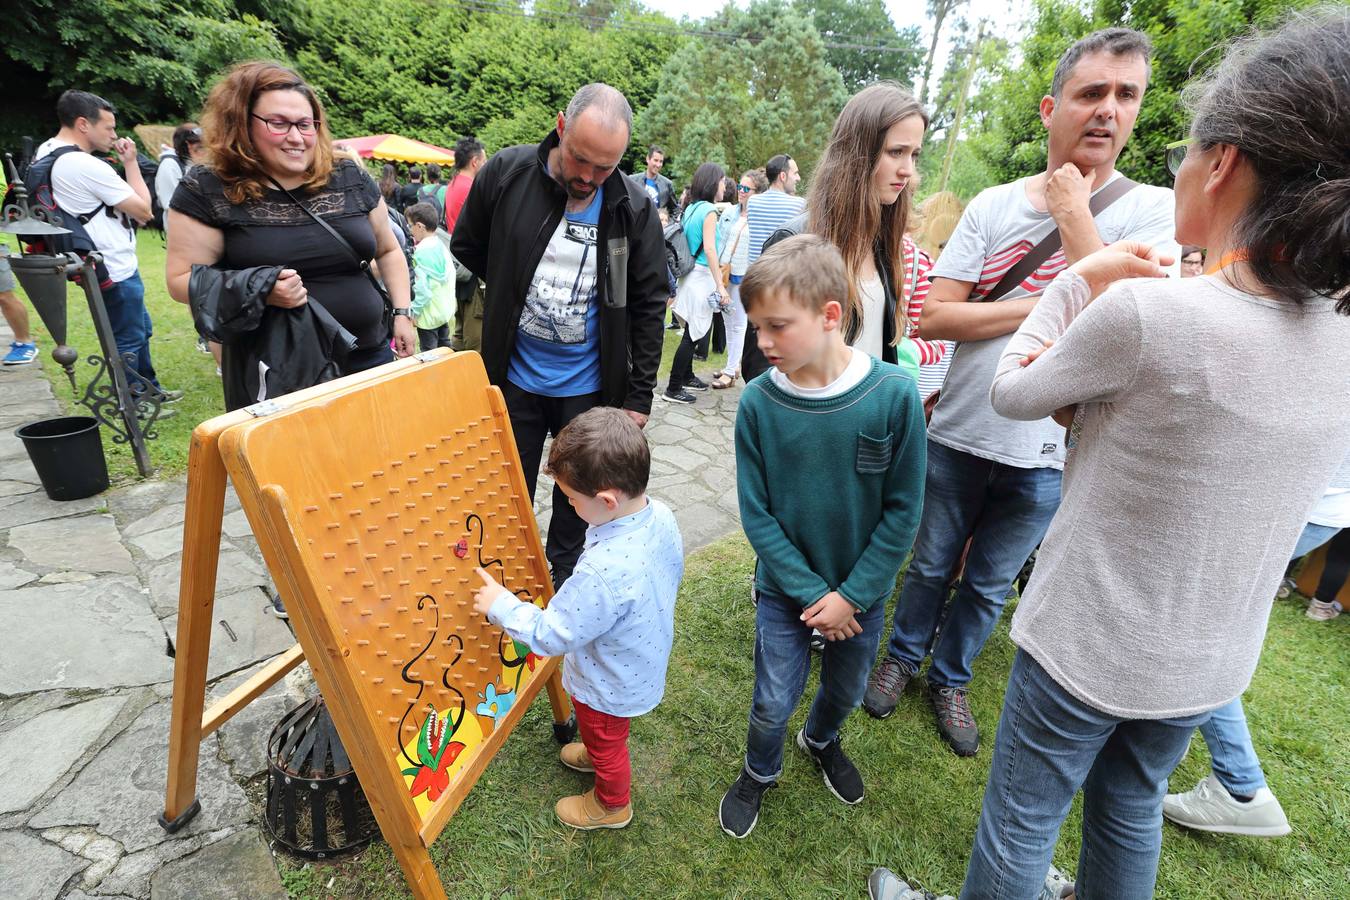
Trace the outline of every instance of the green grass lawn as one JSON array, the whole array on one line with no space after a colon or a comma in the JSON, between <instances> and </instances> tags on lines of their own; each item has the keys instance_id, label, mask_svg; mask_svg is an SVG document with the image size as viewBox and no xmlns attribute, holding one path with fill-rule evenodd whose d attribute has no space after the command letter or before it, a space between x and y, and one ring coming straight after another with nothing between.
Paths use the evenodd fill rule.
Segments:
<instances>
[{"instance_id":1,"label":"green grass lawn","mask_svg":"<svg viewBox=\"0 0 1350 900\"><path fill-rule=\"evenodd\" d=\"M224 412L223 394L212 358L196 349L196 335L188 308L169 297L164 277L165 247L158 232L142 231L137 238L140 269L146 292L146 302L154 327L150 353L160 380L165 387L185 390L185 398L172 406L179 415L157 424L158 438L147 445L158 476L170 477L186 470L189 441L193 428L202 421ZM81 397L94 368L82 360L99 349L84 293L72 285L68 289L68 343L82 353L76 368L76 378ZM58 397L73 414L82 414L73 401L69 383L62 369L49 358L54 344L38 316L30 309L31 324L42 351L39 360ZM110 476L115 485L140 478L129 445L113 443L111 430L102 429ZM663 389L680 333L666 330L659 386ZM696 363L696 371L709 372L725 363L725 354L712 354L707 363ZM5 235L12 252L18 252L13 238Z\"/></svg>"},{"instance_id":2,"label":"green grass lawn","mask_svg":"<svg viewBox=\"0 0 1350 900\"><path fill-rule=\"evenodd\" d=\"M861 806L848 809L828 794L810 762L790 747L781 784L767 795L758 828L743 842L725 837L716 824L716 804L741 765L752 680L753 609L747 591L753 557L744 541L733 537L691 556L680 596L667 692L661 707L632 723L635 822L625 830L580 834L557 824L552 811L556 798L586 789L587 779L559 765L547 702L541 696L431 850L448 893L458 897L861 897L870 868L879 864L905 871L938 891L959 891L990 759L990 747L1013 649L1007 638L1006 617L976 665L971 704L985 732L985 745L974 759L958 759L938 739L924 695L911 688L892 718L877 722L857 712L846 728L844 744L863 772L868 794ZM1350 825L1350 781L1341 767L1350 756L1350 714L1347 703L1350 622L1312 623L1299 605L1281 601L1273 612L1264 660L1246 700L1258 751L1295 830L1286 838L1271 840L1205 835L1166 825L1157 897L1171 898L1344 898L1350 875L1345 839ZM295 897L383 898L407 896L401 873L387 846L379 842L354 861L315 867L283 863L285 881ZM1198 737L1173 782L1187 790L1207 771L1208 758ZM1071 872L1077 863L1078 803L1062 832L1055 862ZM805 718L804 707L791 723L794 733Z\"/></svg>"}]
</instances>

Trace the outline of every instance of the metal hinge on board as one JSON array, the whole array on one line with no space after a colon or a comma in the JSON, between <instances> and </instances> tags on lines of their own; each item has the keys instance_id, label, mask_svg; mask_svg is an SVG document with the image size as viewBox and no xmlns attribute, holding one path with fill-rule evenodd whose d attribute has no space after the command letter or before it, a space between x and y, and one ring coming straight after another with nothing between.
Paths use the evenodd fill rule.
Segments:
<instances>
[{"instance_id":1,"label":"metal hinge on board","mask_svg":"<svg viewBox=\"0 0 1350 900\"><path fill-rule=\"evenodd\" d=\"M264 417L282 411L286 406L274 400L267 400L245 407L245 411L255 417Z\"/></svg>"}]
</instances>

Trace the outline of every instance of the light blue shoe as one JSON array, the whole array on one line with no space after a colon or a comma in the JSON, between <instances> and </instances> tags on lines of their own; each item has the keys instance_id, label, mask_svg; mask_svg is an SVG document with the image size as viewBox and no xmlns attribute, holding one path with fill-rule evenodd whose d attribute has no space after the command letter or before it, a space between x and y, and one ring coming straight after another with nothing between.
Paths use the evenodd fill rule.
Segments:
<instances>
[{"instance_id":1,"label":"light blue shoe","mask_svg":"<svg viewBox=\"0 0 1350 900\"><path fill-rule=\"evenodd\" d=\"M35 343L26 343L14 341L11 345L9 352L0 362L7 366L25 365L34 361L38 355L39 351Z\"/></svg>"}]
</instances>

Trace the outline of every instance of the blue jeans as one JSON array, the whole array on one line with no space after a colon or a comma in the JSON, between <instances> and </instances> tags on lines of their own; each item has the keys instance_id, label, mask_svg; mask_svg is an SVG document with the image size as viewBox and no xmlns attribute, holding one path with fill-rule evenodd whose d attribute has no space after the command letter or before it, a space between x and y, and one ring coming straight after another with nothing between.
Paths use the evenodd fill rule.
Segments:
<instances>
[{"instance_id":1,"label":"blue jeans","mask_svg":"<svg viewBox=\"0 0 1350 900\"><path fill-rule=\"evenodd\" d=\"M1145 900L1152 898L1162 837L1162 804L1169 776L1184 754L1194 729L1209 713L1171 720L1124 720L1095 709L1066 692L1027 654L1019 649L1011 669L977 830L961 896L963 900L1034 900L1040 892L1064 820L1080 787L1084 794L1081 848L1076 878L1076 895L1079 900Z\"/></svg>"},{"instance_id":2,"label":"blue jeans","mask_svg":"<svg viewBox=\"0 0 1350 900\"><path fill-rule=\"evenodd\" d=\"M803 607L793 600L759 590L757 603L754 658L755 678L747 741L746 770L758 781L772 783L780 777L787 724L804 691L810 667L810 629L799 620ZM834 740L847 717L860 705L880 639L884 617L884 602L878 601L870 610L855 615L863 632L843 641L827 641L821 656L820 684L806 721L806 735L811 744L821 747Z\"/></svg>"},{"instance_id":3,"label":"blue jeans","mask_svg":"<svg viewBox=\"0 0 1350 900\"><path fill-rule=\"evenodd\" d=\"M147 383L159 389L159 384L151 361L149 340L153 333L151 320L144 301L144 285L138 272L101 291L118 353L122 355L131 354L134 359L127 363L130 386L134 394L144 390Z\"/></svg>"},{"instance_id":4,"label":"blue jeans","mask_svg":"<svg viewBox=\"0 0 1350 900\"><path fill-rule=\"evenodd\" d=\"M1212 712L1209 720L1198 727L1210 753L1213 773L1230 795L1251 796L1266 785L1266 780L1254 748L1240 697ZM1340 530L1334 527L1307 523L1290 558L1296 560L1324 544Z\"/></svg>"},{"instance_id":5,"label":"blue jeans","mask_svg":"<svg viewBox=\"0 0 1350 900\"><path fill-rule=\"evenodd\" d=\"M972 680L972 665L998 620L1015 576L1044 535L1060 503L1062 472L1051 468L1028 469L1005 465L955 450L929 440L925 500L911 560L896 609L888 653L914 673L931 649L930 683L943 687L964 687ZM943 621L949 584L967 537L972 539L963 575Z\"/></svg>"}]
</instances>

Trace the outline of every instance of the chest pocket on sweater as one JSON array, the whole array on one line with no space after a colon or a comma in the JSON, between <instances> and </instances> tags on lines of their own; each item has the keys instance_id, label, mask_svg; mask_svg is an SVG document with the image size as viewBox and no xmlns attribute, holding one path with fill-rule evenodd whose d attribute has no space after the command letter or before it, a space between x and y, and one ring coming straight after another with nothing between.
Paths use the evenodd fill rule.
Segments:
<instances>
[{"instance_id":1,"label":"chest pocket on sweater","mask_svg":"<svg viewBox=\"0 0 1350 900\"><path fill-rule=\"evenodd\" d=\"M888 469L892 459L893 443L892 435L888 433L884 438L876 438L868 436L860 432L858 436L856 462L856 471L860 474L876 474L885 473Z\"/></svg>"}]
</instances>

